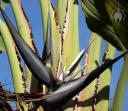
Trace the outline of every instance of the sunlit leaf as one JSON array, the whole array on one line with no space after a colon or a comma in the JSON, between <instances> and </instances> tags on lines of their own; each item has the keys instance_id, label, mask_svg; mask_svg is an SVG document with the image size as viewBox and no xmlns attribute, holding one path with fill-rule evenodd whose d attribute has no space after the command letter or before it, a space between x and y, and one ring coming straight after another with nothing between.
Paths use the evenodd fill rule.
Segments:
<instances>
[{"instance_id":1,"label":"sunlit leaf","mask_svg":"<svg viewBox=\"0 0 128 111\"><path fill-rule=\"evenodd\" d=\"M4 22L0 19L0 31L2 35L3 40L4 42L8 57L12 73L12 75L14 82L14 86L15 92L23 93L25 89L24 88L23 84L24 82L22 76L23 78L23 73L21 69L19 59L18 59L14 43L11 37L11 35L7 27Z\"/></svg>"},{"instance_id":2,"label":"sunlit leaf","mask_svg":"<svg viewBox=\"0 0 128 111\"><path fill-rule=\"evenodd\" d=\"M6 51L5 48L5 47L1 34L0 37L0 53L4 51Z\"/></svg>"},{"instance_id":3,"label":"sunlit leaf","mask_svg":"<svg viewBox=\"0 0 128 111\"><path fill-rule=\"evenodd\" d=\"M55 13L52 5L50 1L48 0L40 0L42 14L43 20L43 27L44 37L43 35L44 39L44 45L46 41L47 30L48 28L47 29L48 25L47 24L49 19L48 17L48 13L50 13L51 25L50 23L51 33L51 37L52 41L51 42L53 51L52 58L54 58L53 61L51 69L52 69L52 73L55 75L57 71L59 59L60 59L60 39L61 41L60 35L57 24L56 23L55 17Z\"/></svg>"},{"instance_id":4,"label":"sunlit leaf","mask_svg":"<svg viewBox=\"0 0 128 111\"><path fill-rule=\"evenodd\" d=\"M71 65L66 72L65 76L64 77L65 80L67 76L68 78L75 70L80 63L80 62L83 57L85 53L85 52L84 48L77 56L74 61L73 61Z\"/></svg>"},{"instance_id":5,"label":"sunlit leaf","mask_svg":"<svg viewBox=\"0 0 128 111\"><path fill-rule=\"evenodd\" d=\"M120 110L118 111L123 111L123 108L125 100L125 90L127 93L126 89L128 84L128 72L127 74L128 70L128 56L126 55L122 70L120 76L120 77L117 84L116 91L114 97L112 108L110 111L115 111ZM119 102L120 100L120 104Z\"/></svg>"},{"instance_id":6,"label":"sunlit leaf","mask_svg":"<svg viewBox=\"0 0 128 111\"><path fill-rule=\"evenodd\" d=\"M90 38L90 44L89 42L90 47L89 47L87 52L86 55L85 62L86 66L84 71L84 75L87 75L88 74L93 70L99 66L100 62L100 52L102 40L101 36L100 38L99 35L93 32L92 31ZM91 100L86 102L88 102L88 105L85 107L80 106L79 105L78 110L82 111L83 110L93 110L93 105L94 107L95 102L93 101L94 99L92 97L94 96L96 88L95 86L96 86L98 79L95 79L92 83L88 85L89 86L85 88L79 95L79 101L83 101L83 102L87 100L89 100L90 97L91 98L93 99L90 99ZM91 105L92 107L90 107Z\"/></svg>"}]
</instances>

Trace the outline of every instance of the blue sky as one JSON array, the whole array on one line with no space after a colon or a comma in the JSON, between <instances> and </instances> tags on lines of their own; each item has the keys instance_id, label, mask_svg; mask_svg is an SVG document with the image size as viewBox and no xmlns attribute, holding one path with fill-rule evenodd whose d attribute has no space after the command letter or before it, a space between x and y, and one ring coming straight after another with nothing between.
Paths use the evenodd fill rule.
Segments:
<instances>
[{"instance_id":1,"label":"blue sky","mask_svg":"<svg viewBox=\"0 0 128 111\"><path fill-rule=\"evenodd\" d=\"M39 0L31 0L28 5L28 0L22 0L23 5L28 17L30 21L32 26L32 30L34 35L34 38L35 42L40 54L41 55L43 48L43 38L42 25L41 14L40 9ZM0 55L0 79L2 82L6 87L9 91L11 89L12 91L13 84L12 86L11 74L9 65L6 53L4 53ZM84 16L83 15L81 8L79 8L79 27L80 45L81 49L86 48L87 48L89 39L90 33L89 29L87 27ZM116 85L118 80L122 65L122 59L113 66L113 71L111 83L110 93L110 97L113 97ZM16 25L11 8L9 7L8 6L5 10L7 14L11 19L13 23L14 24ZM127 101L125 101L124 110L122 111L126 111L126 108L128 104L128 97L126 92L125 96ZM119 55L119 52L116 52L116 56ZM102 50L104 49L104 45L103 45ZM128 93L128 89L127 87L127 91ZM54 2L53 2L54 4L56 3ZM102 43L104 44L104 42Z\"/></svg>"}]
</instances>

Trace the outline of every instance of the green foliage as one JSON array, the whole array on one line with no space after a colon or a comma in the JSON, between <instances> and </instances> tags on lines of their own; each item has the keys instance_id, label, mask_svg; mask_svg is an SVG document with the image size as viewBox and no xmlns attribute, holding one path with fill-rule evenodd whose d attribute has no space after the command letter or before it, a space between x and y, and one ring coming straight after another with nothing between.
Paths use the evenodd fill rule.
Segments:
<instances>
[{"instance_id":1,"label":"green foliage","mask_svg":"<svg viewBox=\"0 0 128 111\"><path fill-rule=\"evenodd\" d=\"M127 29L128 27L128 12L127 14L128 10L128 6L126 1L124 0L119 1L121 0L106 0L105 3L106 8L109 15L109 17L110 19L115 32L116 32L117 35L120 40L127 49L128 47L128 43L127 45L128 37L127 39L128 33Z\"/></svg>"},{"instance_id":2,"label":"green foliage","mask_svg":"<svg viewBox=\"0 0 128 111\"><path fill-rule=\"evenodd\" d=\"M0 53L4 51L6 51L3 40L1 34L0 36Z\"/></svg>"},{"instance_id":3,"label":"green foliage","mask_svg":"<svg viewBox=\"0 0 128 111\"><path fill-rule=\"evenodd\" d=\"M85 75L88 74L93 70L98 67L99 67L100 61L100 52L102 40L99 36L99 35L95 33L91 33L90 40L90 46L86 55L87 55L85 61L86 67L85 71ZM80 100L83 101L89 100L88 103L90 105L86 106L85 104L85 107L79 106L81 107L77 109L80 109L80 111L86 110L90 110L89 111L93 109L93 105L95 104L93 96L95 95L95 91L96 89L98 94L98 90L94 87L96 87L97 81L99 79L95 79L89 86L88 84L88 87L83 90L80 94Z\"/></svg>"},{"instance_id":4,"label":"green foliage","mask_svg":"<svg viewBox=\"0 0 128 111\"><path fill-rule=\"evenodd\" d=\"M86 17L86 19L88 26L92 31L96 32L102 36L103 38L109 42L118 49L120 50L124 50L125 49L124 47L128 48L127 47L127 44L124 42L122 42L127 40L121 40L125 38L121 36L124 30L126 32L122 35L127 35L127 31L126 31L121 28L122 30L119 29L119 27L121 26L114 22L112 22L116 20L112 18L110 20L110 17L113 17L118 8L118 4L123 7L123 10L120 6L119 9L121 8L121 11L125 11L123 13L121 12L118 13L123 15L122 16L121 20L122 19L120 23L122 24L123 23L125 27L126 30L127 26L127 21L126 21L123 20L125 12L126 13L125 18L127 18L127 9L125 5L123 5L124 3L125 2L121 3L117 1L119 0L115 0L115 2L114 2L110 0L82 0L82 5L84 13ZM115 5L115 10L112 6L112 4ZM118 19L120 18L115 18ZM115 28L116 26L116 30Z\"/></svg>"},{"instance_id":5,"label":"green foliage","mask_svg":"<svg viewBox=\"0 0 128 111\"><path fill-rule=\"evenodd\" d=\"M0 34L0 53L4 51L5 51L5 47L3 41L1 33ZM0 6L4 8L4 7L8 5L6 4L10 2L7 0L0 0Z\"/></svg>"},{"instance_id":6,"label":"green foliage","mask_svg":"<svg viewBox=\"0 0 128 111\"><path fill-rule=\"evenodd\" d=\"M124 97L127 85L128 77L127 71L128 73L128 66L127 68L128 64L128 55L127 57L126 55L125 60L121 73L120 78L118 82L115 94L114 99L113 105L111 111L118 111L116 110L120 111L124 110L123 109L124 102L125 96ZM120 100L120 104L119 102Z\"/></svg>"}]
</instances>

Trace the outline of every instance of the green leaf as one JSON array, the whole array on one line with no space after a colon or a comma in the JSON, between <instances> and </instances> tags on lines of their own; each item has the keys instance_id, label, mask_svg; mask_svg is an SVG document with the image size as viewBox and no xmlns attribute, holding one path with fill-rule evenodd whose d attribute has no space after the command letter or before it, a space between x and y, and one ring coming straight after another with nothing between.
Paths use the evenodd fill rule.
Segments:
<instances>
[{"instance_id":1,"label":"green leaf","mask_svg":"<svg viewBox=\"0 0 128 111\"><path fill-rule=\"evenodd\" d=\"M44 39L44 43L46 42L46 38L48 29L47 27L48 27L47 23L48 25L48 19L52 20L51 21L49 29L50 27L51 29L51 35L52 43L51 41L53 52L52 50L53 54L52 55L54 59L53 58L52 68L51 66L52 72L54 75L55 75L57 71L59 59L60 59L60 40L61 42L60 34L58 28L58 26L56 24L55 13L53 8L52 5L49 0L40 0L41 7L43 20L43 25ZM50 18L48 18L48 13L50 13Z\"/></svg>"},{"instance_id":2,"label":"green leaf","mask_svg":"<svg viewBox=\"0 0 128 111\"><path fill-rule=\"evenodd\" d=\"M118 37L117 36L114 29L113 28L111 21L109 18L109 16L105 7L105 0L82 0L82 6L84 14L85 14L88 27L94 32L98 33L99 34L106 40L109 42L119 50L123 50L124 49L124 45L122 45L122 43Z\"/></svg>"},{"instance_id":3,"label":"green leaf","mask_svg":"<svg viewBox=\"0 0 128 111\"><path fill-rule=\"evenodd\" d=\"M128 43L127 45L128 39L128 30L127 32L128 26L128 7L127 2L124 1L126 0L106 0L105 3L107 11L108 11L109 17L113 25L114 29L118 36L118 37L126 48L128 48Z\"/></svg>"},{"instance_id":4,"label":"green leaf","mask_svg":"<svg viewBox=\"0 0 128 111\"><path fill-rule=\"evenodd\" d=\"M56 20L59 26L61 32L63 30L63 26L65 22L66 12L67 14L66 9L67 7L68 9L67 5L68 7L67 3L69 2L66 0L58 0L57 4L56 15Z\"/></svg>"},{"instance_id":5,"label":"green leaf","mask_svg":"<svg viewBox=\"0 0 128 111\"><path fill-rule=\"evenodd\" d=\"M101 110L105 111L108 111L109 107L109 98L110 88L110 84L112 72L112 66L110 67L101 74L99 78L99 84L98 88L97 99L96 110L99 111L103 111ZM114 60L115 50L115 49L111 44L107 43L105 51L103 58L103 63L107 62L108 59L112 60L113 58Z\"/></svg>"},{"instance_id":6,"label":"green leaf","mask_svg":"<svg viewBox=\"0 0 128 111\"><path fill-rule=\"evenodd\" d=\"M2 37L1 33L0 36L0 53L4 51L6 51L4 43Z\"/></svg>"},{"instance_id":7,"label":"green leaf","mask_svg":"<svg viewBox=\"0 0 128 111\"><path fill-rule=\"evenodd\" d=\"M73 73L76 74L74 72L77 67L80 63L81 60L85 54L85 50L83 49L77 56L70 66L66 72L64 76L64 81L68 81L72 79L71 78L74 76Z\"/></svg>"},{"instance_id":8,"label":"green leaf","mask_svg":"<svg viewBox=\"0 0 128 111\"><path fill-rule=\"evenodd\" d=\"M7 52L8 56L11 69L13 78L15 92L19 93L23 93L25 89L24 88L23 84L24 82L22 78L23 77L23 73L20 68L20 67L19 63L20 64L18 60L15 47L14 43L12 39L12 37L8 29L8 28L2 20L0 18L0 32L2 35L3 39Z\"/></svg>"},{"instance_id":9,"label":"green leaf","mask_svg":"<svg viewBox=\"0 0 128 111\"><path fill-rule=\"evenodd\" d=\"M60 40L61 38L60 45L61 46L59 46L61 50L60 53L60 58L57 70L57 76L65 74L66 70L70 67L72 63L75 59L75 58L79 53L79 36L78 19L78 0L58 0L57 8L56 13L56 22L57 22L60 34ZM73 110L73 107L68 108L66 107L70 105L74 106L73 105L71 100L69 103L65 105L63 109L67 110L65 111L72 110ZM74 73L79 70L80 66L79 64L78 68L75 69ZM80 72L77 76L78 77L80 76Z\"/></svg>"},{"instance_id":10,"label":"green leaf","mask_svg":"<svg viewBox=\"0 0 128 111\"><path fill-rule=\"evenodd\" d=\"M0 54L1 52L5 51L5 46L4 46L4 43L2 38L2 36L0 32ZM4 0L0 0L0 6L4 8L7 4L6 4L8 0L7 1L5 0L5 2L3 2ZM5 2L6 2L6 3Z\"/></svg>"},{"instance_id":11,"label":"green leaf","mask_svg":"<svg viewBox=\"0 0 128 111\"><path fill-rule=\"evenodd\" d=\"M125 91L127 86L128 80L128 55L126 55L123 67L121 73L117 86L114 98L113 107L112 105L112 110L110 111L123 111L124 100L125 96L123 95L125 95Z\"/></svg>"},{"instance_id":12,"label":"green leaf","mask_svg":"<svg viewBox=\"0 0 128 111\"><path fill-rule=\"evenodd\" d=\"M100 53L101 43L102 39L100 38L98 34L92 32L91 34L90 41L90 46L86 55L87 55L85 61L86 66L85 69L85 75L88 74L93 70L98 67L96 63L100 64L99 63L100 57ZM79 98L80 98L79 100L83 102L94 96L95 88L97 80L96 78L92 83L87 86L80 94ZM94 104L94 102L92 98L91 101L88 101L88 106L84 107L80 106L79 108L78 106L78 110L82 111L84 110L91 111L92 109L91 105L92 107Z\"/></svg>"},{"instance_id":13,"label":"green leaf","mask_svg":"<svg viewBox=\"0 0 128 111\"><path fill-rule=\"evenodd\" d=\"M65 22L63 26L64 28L62 32L61 33L61 39L62 47L61 45L62 51L61 49L62 60L63 68L64 66L66 70L69 68L75 58L79 52L79 35L78 20L78 3L73 0L68 1L68 0L67 1L67 6L65 7L65 11L67 8L67 11L65 17L67 19L63 19L65 20ZM60 13L62 13L61 11Z\"/></svg>"}]
</instances>

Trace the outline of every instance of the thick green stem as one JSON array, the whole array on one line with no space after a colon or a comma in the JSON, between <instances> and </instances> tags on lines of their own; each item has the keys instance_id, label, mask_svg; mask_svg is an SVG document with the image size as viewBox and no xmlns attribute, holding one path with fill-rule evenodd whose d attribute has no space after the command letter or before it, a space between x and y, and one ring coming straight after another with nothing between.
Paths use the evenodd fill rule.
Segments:
<instances>
[{"instance_id":1,"label":"thick green stem","mask_svg":"<svg viewBox=\"0 0 128 111\"><path fill-rule=\"evenodd\" d=\"M112 107L112 111L123 111L124 97L125 99L124 94L125 96L125 91L128 80L128 54L125 58L125 60L122 70L119 81L118 82L115 94L114 99L113 106Z\"/></svg>"},{"instance_id":2,"label":"thick green stem","mask_svg":"<svg viewBox=\"0 0 128 111\"><path fill-rule=\"evenodd\" d=\"M51 4L49 0L40 0L40 4L42 13L43 28L44 36L43 35L44 39L44 43L46 42L47 30L47 25L48 17L50 17L51 21L51 36L52 42L51 40L52 44L52 48L53 50L52 54L53 53L52 55L54 59L53 60L53 61L51 69L52 69L52 73L55 75L57 70L59 58L60 58L60 39L61 41L60 34L58 28L57 24L56 26L55 13ZM48 16L48 13L50 13L50 16Z\"/></svg>"},{"instance_id":3,"label":"thick green stem","mask_svg":"<svg viewBox=\"0 0 128 111\"><path fill-rule=\"evenodd\" d=\"M31 30L28 23L27 19L26 19L24 14L23 11L20 0L10 0L11 5L16 19L16 22L18 27L19 33L20 33L22 37L29 46L34 50L31 40Z\"/></svg>"},{"instance_id":4,"label":"thick green stem","mask_svg":"<svg viewBox=\"0 0 128 111\"><path fill-rule=\"evenodd\" d=\"M16 21L18 28L19 32L21 36L24 40L33 50L33 51L37 52L36 51L34 44L32 42L32 34L31 29L29 25L30 25L28 22L27 18L25 14L25 12L23 12L23 7L21 5L21 1L19 0L10 0L11 5L16 19ZM37 91L39 87L38 87L39 85L36 79L34 79L36 78L32 76L30 70L29 71L28 67L26 67L26 75L28 82L29 85L30 83L30 87L28 84L28 91L30 90L31 92L35 92ZM38 90L42 90L41 88Z\"/></svg>"},{"instance_id":5,"label":"thick green stem","mask_svg":"<svg viewBox=\"0 0 128 111\"><path fill-rule=\"evenodd\" d=\"M23 83L24 83L22 79L23 73L24 72L21 72L20 68L20 64L17 57L15 48L15 44L14 44L10 33L7 27L2 21L1 19L0 21L0 31L2 35L3 39L6 49L9 60L10 65L12 73L14 85L15 92L18 93L23 93L25 89L24 90Z\"/></svg>"},{"instance_id":6,"label":"thick green stem","mask_svg":"<svg viewBox=\"0 0 128 111\"><path fill-rule=\"evenodd\" d=\"M112 70L112 65L111 67L104 71L103 74L100 75L99 80L98 91L97 95L97 99L96 110L99 111L108 111L109 105L109 99L110 85ZM104 55L103 62L107 62L107 60L111 60L114 59L115 51L115 49L111 44L107 43L106 49Z\"/></svg>"},{"instance_id":7,"label":"thick green stem","mask_svg":"<svg viewBox=\"0 0 128 111\"><path fill-rule=\"evenodd\" d=\"M16 47L13 41L10 33L7 27L2 21L0 18L0 31L2 35L5 46L9 61L11 69L13 81L14 87L15 92L18 93L24 93L25 89L24 85L22 84L24 84L23 77L23 72L22 72L20 67L20 63L17 56L16 51ZM27 107L23 104L22 105L25 110L26 111L27 111ZM19 104L18 103L17 106L19 110L20 108Z\"/></svg>"},{"instance_id":8,"label":"thick green stem","mask_svg":"<svg viewBox=\"0 0 128 111\"><path fill-rule=\"evenodd\" d=\"M99 36L98 34L94 33L92 33L91 36L90 40L90 44L87 55L85 61L86 66L85 73L86 74L90 73L93 70L97 67L98 67L100 59L100 55L101 41L102 40ZM86 105L84 106L79 106L77 109L77 111L84 111L82 110L92 111L93 107L94 109L95 102L93 97L95 93L96 89L97 79L96 79L88 86L80 93L79 101L78 105L79 103L83 103Z\"/></svg>"},{"instance_id":9,"label":"thick green stem","mask_svg":"<svg viewBox=\"0 0 128 111\"><path fill-rule=\"evenodd\" d=\"M44 0L40 0L40 3L42 15L43 29L43 34L44 38L43 36L45 42L46 40L47 27L48 13L48 9L49 11L48 6L50 4L49 0L45 0L44 2Z\"/></svg>"}]
</instances>

